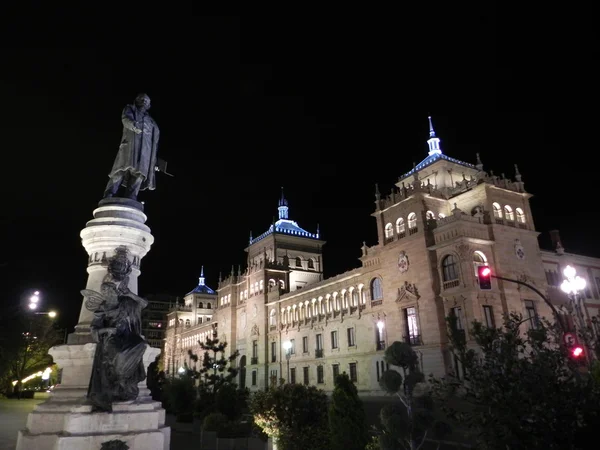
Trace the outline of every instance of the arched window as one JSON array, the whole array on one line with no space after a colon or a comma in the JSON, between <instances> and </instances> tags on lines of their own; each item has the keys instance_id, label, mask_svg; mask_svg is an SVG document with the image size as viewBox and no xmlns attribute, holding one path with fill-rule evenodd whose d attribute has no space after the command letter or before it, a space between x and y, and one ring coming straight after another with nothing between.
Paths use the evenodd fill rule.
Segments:
<instances>
[{"instance_id":1,"label":"arched window","mask_svg":"<svg viewBox=\"0 0 600 450\"><path fill-rule=\"evenodd\" d=\"M351 294L351 298L352 306L358 306L359 302L359 293L357 289L354 289Z\"/></svg>"},{"instance_id":2,"label":"arched window","mask_svg":"<svg viewBox=\"0 0 600 450\"><path fill-rule=\"evenodd\" d=\"M186 319L185 322L185 327L187 328L191 326L191 324L190 319Z\"/></svg>"},{"instance_id":3,"label":"arched window","mask_svg":"<svg viewBox=\"0 0 600 450\"><path fill-rule=\"evenodd\" d=\"M431 211L427 211L426 215L427 219L435 220L435 214Z\"/></svg>"},{"instance_id":4,"label":"arched window","mask_svg":"<svg viewBox=\"0 0 600 450\"><path fill-rule=\"evenodd\" d=\"M269 282L269 287L270 289L276 286L276 281L274 279L270 279Z\"/></svg>"},{"instance_id":5,"label":"arched window","mask_svg":"<svg viewBox=\"0 0 600 450\"><path fill-rule=\"evenodd\" d=\"M397 234L401 234L405 232L405 225L404 220L403 218L399 218L396 222L396 230Z\"/></svg>"},{"instance_id":6,"label":"arched window","mask_svg":"<svg viewBox=\"0 0 600 450\"><path fill-rule=\"evenodd\" d=\"M439 213L438 215L438 219L442 219L446 217L446 215L442 213Z\"/></svg>"},{"instance_id":7,"label":"arched window","mask_svg":"<svg viewBox=\"0 0 600 450\"><path fill-rule=\"evenodd\" d=\"M284 255L283 258L283 265L285 266L289 266L289 257L286 255Z\"/></svg>"},{"instance_id":8,"label":"arched window","mask_svg":"<svg viewBox=\"0 0 600 450\"><path fill-rule=\"evenodd\" d=\"M391 223L387 223L385 226L385 237L388 238L389 238L393 237L393 228Z\"/></svg>"},{"instance_id":9,"label":"arched window","mask_svg":"<svg viewBox=\"0 0 600 450\"><path fill-rule=\"evenodd\" d=\"M525 215L523 210L520 208L516 208L516 214L517 222L521 223L525 223L526 221Z\"/></svg>"},{"instance_id":10,"label":"arched window","mask_svg":"<svg viewBox=\"0 0 600 450\"><path fill-rule=\"evenodd\" d=\"M316 268L314 266L314 260L311 258L309 258L307 262L307 267L308 269L312 269Z\"/></svg>"},{"instance_id":11,"label":"arched window","mask_svg":"<svg viewBox=\"0 0 600 450\"><path fill-rule=\"evenodd\" d=\"M211 309L211 303L207 303L207 309Z\"/></svg>"},{"instance_id":12,"label":"arched window","mask_svg":"<svg viewBox=\"0 0 600 450\"><path fill-rule=\"evenodd\" d=\"M274 326L277 324L276 311L277 310L273 309L270 311L269 324L270 326Z\"/></svg>"},{"instance_id":13,"label":"arched window","mask_svg":"<svg viewBox=\"0 0 600 450\"><path fill-rule=\"evenodd\" d=\"M285 289L285 282L283 280L279 280L279 284L281 289Z\"/></svg>"},{"instance_id":14,"label":"arched window","mask_svg":"<svg viewBox=\"0 0 600 450\"><path fill-rule=\"evenodd\" d=\"M487 259L484 253L480 251L475 251L473 255L473 261L475 274L476 278L478 275L478 267L481 266L487 266L488 264Z\"/></svg>"},{"instance_id":15,"label":"arched window","mask_svg":"<svg viewBox=\"0 0 600 450\"><path fill-rule=\"evenodd\" d=\"M381 280L380 278L374 278L371 282L370 291L371 289L371 301L382 300L383 298L383 294Z\"/></svg>"},{"instance_id":16,"label":"arched window","mask_svg":"<svg viewBox=\"0 0 600 450\"><path fill-rule=\"evenodd\" d=\"M302 261L301 257L296 257L295 260L296 267L302 267Z\"/></svg>"},{"instance_id":17,"label":"arched window","mask_svg":"<svg viewBox=\"0 0 600 450\"><path fill-rule=\"evenodd\" d=\"M264 289L264 281L262 280L260 280L259 285L259 292L261 292L262 293Z\"/></svg>"},{"instance_id":18,"label":"arched window","mask_svg":"<svg viewBox=\"0 0 600 450\"><path fill-rule=\"evenodd\" d=\"M445 282L457 280L459 279L458 270L458 264L456 259L454 255L450 254L445 257L442 261L442 271L443 281Z\"/></svg>"},{"instance_id":19,"label":"arched window","mask_svg":"<svg viewBox=\"0 0 600 450\"><path fill-rule=\"evenodd\" d=\"M502 217L502 211L501 206L497 203L495 202L492 204L493 208L493 213L495 218L497 218L501 219Z\"/></svg>"},{"instance_id":20,"label":"arched window","mask_svg":"<svg viewBox=\"0 0 600 450\"><path fill-rule=\"evenodd\" d=\"M514 213L511 206L507 205L505 205L504 208L505 216L506 220L510 221L514 221Z\"/></svg>"},{"instance_id":21,"label":"arched window","mask_svg":"<svg viewBox=\"0 0 600 450\"><path fill-rule=\"evenodd\" d=\"M409 229L413 229L417 227L417 217L415 213L413 212L411 212L408 216L408 227Z\"/></svg>"},{"instance_id":22,"label":"arched window","mask_svg":"<svg viewBox=\"0 0 600 450\"><path fill-rule=\"evenodd\" d=\"M199 308L203 308L203 302L199 302L198 307Z\"/></svg>"}]
</instances>

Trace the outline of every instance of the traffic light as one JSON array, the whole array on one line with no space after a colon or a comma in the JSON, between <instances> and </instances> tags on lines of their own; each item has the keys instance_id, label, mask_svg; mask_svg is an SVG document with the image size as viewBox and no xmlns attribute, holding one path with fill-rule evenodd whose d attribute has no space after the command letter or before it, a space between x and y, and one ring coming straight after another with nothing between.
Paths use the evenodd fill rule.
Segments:
<instances>
[{"instance_id":1,"label":"traffic light","mask_svg":"<svg viewBox=\"0 0 600 450\"><path fill-rule=\"evenodd\" d=\"M582 347L580 346L575 346L575 347L571 349L571 355L575 358L579 358L583 356L584 351Z\"/></svg>"},{"instance_id":2,"label":"traffic light","mask_svg":"<svg viewBox=\"0 0 600 450\"><path fill-rule=\"evenodd\" d=\"M487 266L478 266L477 270L480 289L485 290L492 290L491 281L491 269Z\"/></svg>"}]
</instances>

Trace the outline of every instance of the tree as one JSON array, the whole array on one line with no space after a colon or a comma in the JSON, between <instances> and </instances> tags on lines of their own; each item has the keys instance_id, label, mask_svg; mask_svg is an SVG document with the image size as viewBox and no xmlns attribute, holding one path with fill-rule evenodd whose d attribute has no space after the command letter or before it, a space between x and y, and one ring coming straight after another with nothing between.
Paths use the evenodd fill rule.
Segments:
<instances>
[{"instance_id":1,"label":"tree","mask_svg":"<svg viewBox=\"0 0 600 450\"><path fill-rule=\"evenodd\" d=\"M13 323L4 323L1 328L0 341L0 369L4 387L14 380L18 380L13 390L19 397L22 387L21 380L28 376L45 369L52 364L52 358L47 351L53 346L62 343L63 337L61 332L55 328L54 323L50 318L44 315L19 316Z\"/></svg>"},{"instance_id":2,"label":"tree","mask_svg":"<svg viewBox=\"0 0 600 450\"><path fill-rule=\"evenodd\" d=\"M388 393L396 395L400 399L400 404L386 406L381 411L381 420L383 428L379 437L379 444L382 449L395 449L400 448L412 450L421 449L429 436L441 437L448 429L448 425L434 418L434 407L431 393L424 389L419 389L425 387L424 376L420 370L418 357L410 345L402 342L394 342L385 350L385 361L389 364L398 367L402 370L402 374L393 369L383 372L379 382L381 387Z\"/></svg>"},{"instance_id":3,"label":"tree","mask_svg":"<svg viewBox=\"0 0 600 450\"><path fill-rule=\"evenodd\" d=\"M369 434L363 405L358 395L357 388L345 372L336 377L335 382L335 386L330 400L328 413L330 436L330 448L333 450L347 450L358 449L363 450L369 441Z\"/></svg>"},{"instance_id":4,"label":"tree","mask_svg":"<svg viewBox=\"0 0 600 450\"><path fill-rule=\"evenodd\" d=\"M559 328L543 320L523 334L522 325L530 320L516 314L505 316L503 328L489 328L478 322L473 322L470 333L476 344L476 348L468 348L466 341L457 330L455 318L448 317L451 350L462 365L464 376L459 379L455 374L439 379L431 378L435 395L447 405L446 411L467 429L479 448L483 450L550 449L581 449L597 447L597 439L592 437L600 425L597 406L600 402L599 384L573 364L560 342Z\"/></svg>"},{"instance_id":5,"label":"tree","mask_svg":"<svg viewBox=\"0 0 600 450\"><path fill-rule=\"evenodd\" d=\"M280 386L256 392L250 400L250 409L257 426L277 443L277 448L281 450L324 450L329 449L327 406L328 401L325 392L315 387L296 384L285 384Z\"/></svg>"},{"instance_id":6,"label":"tree","mask_svg":"<svg viewBox=\"0 0 600 450\"><path fill-rule=\"evenodd\" d=\"M192 372L193 376L200 379L205 388L215 394L224 383L232 383L238 373L238 369L230 366L236 360L239 355L238 349L226 358L225 351L228 344L225 342L220 342L215 329L213 332L213 339L207 339L206 342L198 342L204 353L199 370L188 368L188 372ZM189 349L188 353L190 360L197 364L199 357Z\"/></svg>"}]
</instances>

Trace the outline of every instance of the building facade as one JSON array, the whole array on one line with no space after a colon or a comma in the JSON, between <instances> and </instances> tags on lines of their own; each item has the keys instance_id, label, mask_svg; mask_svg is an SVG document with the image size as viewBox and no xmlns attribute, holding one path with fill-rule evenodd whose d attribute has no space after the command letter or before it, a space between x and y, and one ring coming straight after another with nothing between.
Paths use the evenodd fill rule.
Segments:
<instances>
[{"instance_id":1,"label":"building facade","mask_svg":"<svg viewBox=\"0 0 600 450\"><path fill-rule=\"evenodd\" d=\"M159 348L164 352L164 346L166 334L167 324L166 316L172 306L178 303L177 297L166 295L150 294L145 296L148 302L147 307L143 309L141 314L142 324L142 333L150 346Z\"/></svg>"},{"instance_id":2,"label":"building facade","mask_svg":"<svg viewBox=\"0 0 600 450\"><path fill-rule=\"evenodd\" d=\"M323 277L323 242L318 230L314 233L306 231L290 218L288 204L283 194L278 206L279 218L264 234L249 240L246 271L233 271L220 281L216 291L186 294L184 305L169 314L165 359L171 363L171 373L186 361L188 349L199 354L198 343L215 334L233 350L238 350L239 384L254 390L261 389L278 380L315 385L327 391L332 391L336 374L346 371L362 395L382 394L377 381L387 366L384 361L384 349L393 341L404 341L414 347L424 373L440 376L451 371L461 371L448 350L446 316L455 313L459 327L468 335L468 324L475 320L491 326L500 326L504 312L515 311L529 318L525 326L535 326L538 316L552 317L550 308L536 293L516 283L494 279L490 290L480 290L477 267L486 264L497 275L531 284L560 303L566 297L548 283L549 272L559 272L565 261L573 262L588 280L588 286L600 281L600 260L540 250L529 202L530 198L516 164L514 180L486 172L478 154L474 165L444 155L430 120L429 153L425 159L402 176L388 195L383 195L376 189L374 216L379 242L372 246L362 245L361 267L327 279ZM595 316L600 305L600 286L593 285L586 303ZM210 297L211 308L205 309Z\"/></svg>"}]
</instances>

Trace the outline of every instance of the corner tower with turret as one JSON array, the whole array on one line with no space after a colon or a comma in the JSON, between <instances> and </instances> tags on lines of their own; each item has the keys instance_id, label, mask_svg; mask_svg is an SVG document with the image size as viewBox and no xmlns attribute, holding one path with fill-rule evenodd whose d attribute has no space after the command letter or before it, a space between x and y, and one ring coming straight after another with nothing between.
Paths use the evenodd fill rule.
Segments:
<instances>
[{"instance_id":1,"label":"corner tower with turret","mask_svg":"<svg viewBox=\"0 0 600 450\"><path fill-rule=\"evenodd\" d=\"M384 312L394 317L400 331L396 339L405 341L419 347L426 370L440 373L458 369L447 351L447 330L445 319L449 314L456 314L467 336L470 324L474 319L490 326L501 326L502 314L511 311L522 313L525 317L550 316L546 306L536 295L513 284L493 279L491 290L480 290L477 275L478 265L489 265L493 273L505 277L527 281L543 290L547 287L529 203L530 194L525 191L521 175L516 165L514 179L485 172L478 153L474 165L445 155L429 118L428 156L400 177L391 193L384 198L376 187L375 213L379 243L375 247L363 250L363 265L368 266L377 260L381 267L383 291L397 297L394 307ZM418 296L401 296L409 285L418 291Z\"/></svg>"}]
</instances>

